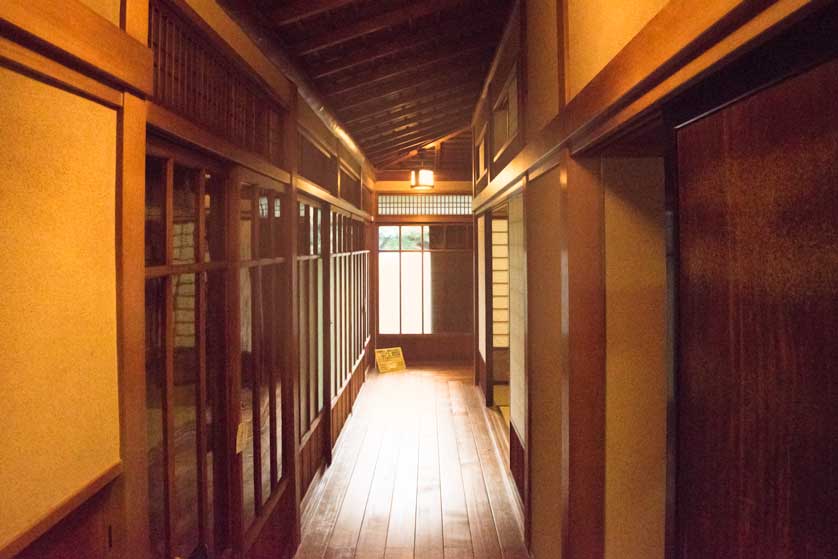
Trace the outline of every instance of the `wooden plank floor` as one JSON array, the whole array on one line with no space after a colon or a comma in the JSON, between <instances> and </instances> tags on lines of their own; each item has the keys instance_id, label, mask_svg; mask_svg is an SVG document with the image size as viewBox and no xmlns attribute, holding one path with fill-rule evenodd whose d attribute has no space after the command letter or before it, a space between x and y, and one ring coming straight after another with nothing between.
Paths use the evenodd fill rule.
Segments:
<instances>
[{"instance_id":1,"label":"wooden plank floor","mask_svg":"<svg viewBox=\"0 0 838 559\"><path fill-rule=\"evenodd\" d=\"M473 386L470 366L413 368L403 373L370 374L358 398L355 409L340 438L332 464L307 499L303 520L303 540L296 559L525 559L527 555L522 539L520 510L516 503L508 469L498 452L495 436L477 389Z\"/></svg>"}]
</instances>

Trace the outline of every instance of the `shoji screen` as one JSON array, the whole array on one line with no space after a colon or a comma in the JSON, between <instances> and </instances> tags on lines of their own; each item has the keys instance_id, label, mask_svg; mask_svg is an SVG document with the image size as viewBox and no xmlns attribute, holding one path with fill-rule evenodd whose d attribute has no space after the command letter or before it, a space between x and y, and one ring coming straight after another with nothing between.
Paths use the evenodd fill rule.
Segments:
<instances>
[{"instance_id":1,"label":"shoji screen","mask_svg":"<svg viewBox=\"0 0 838 559\"><path fill-rule=\"evenodd\" d=\"M478 347L480 354L485 361L486 357L486 315L485 302L486 292L485 288L486 274L485 257L486 259L485 243L486 229L485 216L480 216L477 220L477 251L478 273L477 283L478 317Z\"/></svg>"}]
</instances>

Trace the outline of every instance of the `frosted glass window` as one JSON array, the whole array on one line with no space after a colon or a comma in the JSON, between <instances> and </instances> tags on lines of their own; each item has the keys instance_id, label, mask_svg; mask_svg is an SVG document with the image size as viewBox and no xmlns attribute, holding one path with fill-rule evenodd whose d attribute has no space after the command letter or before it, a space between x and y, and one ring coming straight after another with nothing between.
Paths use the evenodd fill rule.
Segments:
<instances>
[{"instance_id":1,"label":"frosted glass window","mask_svg":"<svg viewBox=\"0 0 838 559\"><path fill-rule=\"evenodd\" d=\"M402 252L401 257L401 330L403 334L421 334L423 326L422 311L423 307L422 290L423 275L422 270L422 253L414 253Z\"/></svg>"},{"instance_id":2,"label":"frosted glass window","mask_svg":"<svg viewBox=\"0 0 838 559\"><path fill-rule=\"evenodd\" d=\"M381 334L398 334L400 330L400 253L379 253L379 328Z\"/></svg>"}]
</instances>

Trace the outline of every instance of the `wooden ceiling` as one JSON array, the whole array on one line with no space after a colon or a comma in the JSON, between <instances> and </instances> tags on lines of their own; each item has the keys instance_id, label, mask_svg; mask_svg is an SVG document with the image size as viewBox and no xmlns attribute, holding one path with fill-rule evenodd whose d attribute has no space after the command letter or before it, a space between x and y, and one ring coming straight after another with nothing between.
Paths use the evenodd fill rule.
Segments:
<instances>
[{"instance_id":1,"label":"wooden ceiling","mask_svg":"<svg viewBox=\"0 0 838 559\"><path fill-rule=\"evenodd\" d=\"M272 31L278 44L307 76L328 107L378 169L390 168L396 160L404 161L406 155L466 127L469 123L511 6L509 0L240 0Z\"/></svg>"}]
</instances>

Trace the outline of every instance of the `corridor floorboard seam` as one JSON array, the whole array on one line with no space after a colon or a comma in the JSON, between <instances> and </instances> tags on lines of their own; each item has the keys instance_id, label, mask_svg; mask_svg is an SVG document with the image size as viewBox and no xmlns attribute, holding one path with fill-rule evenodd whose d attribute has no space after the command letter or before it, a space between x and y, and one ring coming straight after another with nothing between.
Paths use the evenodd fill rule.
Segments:
<instances>
[{"instance_id":1,"label":"corridor floorboard seam","mask_svg":"<svg viewBox=\"0 0 838 559\"><path fill-rule=\"evenodd\" d=\"M490 425L474 386L470 367L422 367L385 375L371 374L347 423L331 467L326 470L306 512L303 541L295 559L526 559L516 500L510 492L509 470L497 451Z\"/></svg>"}]
</instances>

